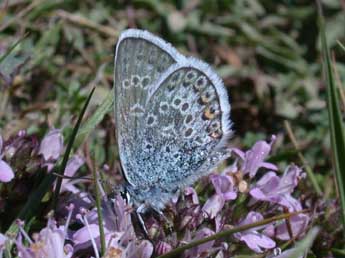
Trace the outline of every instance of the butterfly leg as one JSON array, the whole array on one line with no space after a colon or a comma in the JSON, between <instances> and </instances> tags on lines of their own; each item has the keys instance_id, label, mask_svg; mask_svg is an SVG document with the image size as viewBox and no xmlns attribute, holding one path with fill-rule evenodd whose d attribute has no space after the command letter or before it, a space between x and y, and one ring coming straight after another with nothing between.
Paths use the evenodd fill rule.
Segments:
<instances>
[{"instance_id":1,"label":"butterfly leg","mask_svg":"<svg viewBox=\"0 0 345 258\"><path fill-rule=\"evenodd\" d=\"M164 221L167 225L169 232L170 233L174 232L173 231L173 222L167 218L161 210L157 208L152 207L153 211L160 217L158 218L163 218Z\"/></svg>"},{"instance_id":2,"label":"butterfly leg","mask_svg":"<svg viewBox=\"0 0 345 258\"><path fill-rule=\"evenodd\" d=\"M142 204L136 209L135 214L136 212L136 216L140 224L140 226L142 230L143 231L146 238L150 238L148 236L148 232L143 219L142 214L144 214L146 209L146 208L145 204Z\"/></svg>"}]
</instances>

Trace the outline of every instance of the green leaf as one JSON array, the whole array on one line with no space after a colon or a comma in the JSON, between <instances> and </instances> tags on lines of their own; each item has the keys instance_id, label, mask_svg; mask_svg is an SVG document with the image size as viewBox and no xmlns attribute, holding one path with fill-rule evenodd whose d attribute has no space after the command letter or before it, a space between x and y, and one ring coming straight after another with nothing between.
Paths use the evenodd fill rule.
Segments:
<instances>
[{"instance_id":1,"label":"green leaf","mask_svg":"<svg viewBox=\"0 0 345 258\"><path fill-rule=\"evenodd\" d=\"M90 93L79 116L76 124L73 130L68 143L66 149L62 162L59 172L59 175L62 176L64 175L64 173L69 157L70 154L72 150L73 145L82 121L83 116L85 113L92 96L95 90L95 88L93 88ZM56 184L53 200L53 204L54 210L56 209L57 205L58 198L60 191L62 183L63 178L64 177L59 177Z\"/></svg>"},{"instance_id":2,"label":"green leaf","mask_svg":"<svg viewBox=\"0 0 345 258\"><path fill-rule=\"evenodd\" d=\"M113 107L113 103L114 99L113 94L109 92L108 96L103 100L102 104L98 107L94 113L83 125L80 130L76 139L76 144L77 146L81 145L90 133L90 132L94 130L97 125L101 122L103 118Z\"/></svg>"},{"instance_id":3,"label":"green leaf","mask_svg":"<svg viewBox=\"0 0 345 258\"><path fill-rule=\"evenodd\" d=\"M302 255L305 255L312 245L319 231L319 229L317 228L312 228L308 233L306 237L302 240L297 243L296 247L295 247L284 252L280 255L277 256L277 258L296 258L305 257Z\"/></svg>"},{"instance_id":4,"label":"green leaf","mask_svg":"<svg viewBox=\"0 0 345 258\"><path fill-rule=\"evenodd\" d=\"M330 131L331 143L333 154L333 159L334 165L335 175L341 206L341 212L343 227L343 231L345 236L345 176L345 139L344 128L342 120L342 115L340 109L338 90L336 86L334 77L333 72L331 59L326 37L324 22L324 19L322 13L321 7L319 4L319 24L320 28L322 49L323 59L323 66L324 72L326 76L327 90L327 105L329 117Z\"/></svg>"},{"instance_id":5,"label":"green leaf","mask_svg":"<svg viewBox=\"0 0 345 258\"><path fill-rule=\"evenodd\" d=\"M24 44L22 44L24 39L25 39L26 35L16 41L13 45L8 48L4 54L0 56L0 80L2 79L5 83L5 85L11 85L14 78L19 72L20 70L30 58L30 53L25 48Z\"/></svg>"}]
</instances>

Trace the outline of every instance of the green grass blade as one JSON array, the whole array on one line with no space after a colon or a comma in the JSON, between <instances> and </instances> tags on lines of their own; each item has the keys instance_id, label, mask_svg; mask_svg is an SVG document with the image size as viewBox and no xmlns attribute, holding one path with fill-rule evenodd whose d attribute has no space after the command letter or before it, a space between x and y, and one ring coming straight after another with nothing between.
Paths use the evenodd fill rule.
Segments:
<instances>
[{"instance_id":1,"label":"green grass blade","mask_svg":"<svg viewBox=\"0 0 345 258\"><path fill-rule=\"evenodd\" d=\"M337 42L338 44L342 49L343 50L345 51L345 46L338 40Z\"/></svg>"},{"instance_id":2,"label":"green grass blade","mask_svg":"<svg viewBox=\"0 0 345 258\"><path fill-rule=\"evenodd\" d=\"M319 228L315 227L317 228L312 228L304 238L304 239L298 242L296 246L296 247L293 248L288 250L288 254L283 254L286 255L290 255L287 257L292 258L306 257L306 252L309 250L313 243L319 231ZM286 257L288 256L283 256Z\"/></svg>"},{"instance_id":3,"label":"green grass blade","mask_svg":"<svg viewBox=\"0 0 345 258\"><path fill-rule=\"evenodd\" d=\"M78 146L82 144L84 140L90 133L90 132L94 130L97 125L101 122L106 114L111 110L112 110L114 100L114 96L113 94L109 92L108 96L103 100L102 104L98 107L94 113L83 125L80 129L77 137L75 143L76 141L76 146Z\"/></svg>"},{"instance_id":4,"label":"green grass blade","mask_svg":"<svg viewBox=\"0 0 345 258\"><path fill-rule=\"evenodd\" d=\"M79 116L76 124L73 130L67 145L66 149L60 169L61 170L57 173L62 176L58 178L57 181L53 198L53 206L54 210L56 209L57 205L58 198L60 191L62 183L63 177L62 177L64 173L70 154L72 150L73 144L76 138L78 131L80 127L83 116L85 113L92 96L95 90L95 88L93 88L90 93Z\"/></svg>"},{"instance_id":5,"label":"green grass blade","mask_svg":"<svg viewBox=\"0 0 345 258\"><path fill-rule=\"evenodd\" d=\"M93 176L95 191L95 197L97 210L99 230L100 235L101 251L101 253L100 251L102 257L104 256L106 249L105 236L102 210L101 203L101 195L99 187L99 181L96 166L96 160L94 157L94 164L92 174L93 172Z\"/></svg>"},{"instance_id":6,"label":"green grass blade","mask_svg":"<svg viewBox=\"0 0 345 258\"><path fill-rule=\"evenodd\" d=\"M340 109L339 98L338 93L335 82L333 73L331 60L326 38L324 23L324 19L322 13L321 7L319 4L319 23L321 35L322 50L323 58L323 67L327 82L327 106L328 110L330 127L331 145L332 146L335 175L341 206L341 214L343 226L343 231L345 236L345 188L344 190L345 182L345 139L344 128L342 120L342 115Z\"/></svg>"},{"instance_id":7,"label":"green grass blade","mask_svg":"<svg viewBox=\"0 0 345 258\"><path fill-rule=\"evenodd\" d=\"M52 185L56 178L56 176L53 169L53 171L52 172L46 175L37 188L33 193L31 193L26 203L19 213L18 218L25 221L29 221L37 212L41 203L41 201L45 194L50 190ZM6 232L6 235L11 236L16 236L18 232L18 226L16 222L17 221L14 221ZM13 243L14 242L10 242L6 247L7 250L11 250Z\"/></svg>"},{"instance_id":8,"label":"green grass blade","mask_svg":"<svg viewBox=\"0 0 345 258\"><path fill-rule=\"evenodd\" d=\"M18 39L1 57L0 55L0 63L2 63L11 52L26 38L28 34L25 34L25 35Z\"/></svg>"},{"instance_id":9,"label":"green grass blade","mask_svg":"<svg viewBox=\"0 0 345 258\"><path fill-rule=\"evenodd\" d=\"M63 161L61 165L54 168L50 173L46 175L37 188L29 197L27 202L19 213L18 218L22 220L27 221L37 214L41 201L44 196L51 188L58 174L63 175L71 150L83 116L94 92L95 88L93 88L80 114L76 125L69 140L67 148L63 158ZM60 191L62 181L62 177L59 177L57 182L60 182L58 189L58 183L55 189L55 195L53 200L54 208L56 207L57 201L57 195ZM18 227L15 221L6 232L7 235L16 235L18 231ZM11 249L12 244L7 248Z\"/></svg>"},{"instance_id":10,"label":"green grass blade","mask_svg":"<svg viewBox=\"0 0 345 258\"><path fill-rule=\"evenodd\" d=\"M305 158L300 150L300 148L296 139L293 132L289 122L286 119L284 122L284 125L290 139L294 146L297 151L298 156L305 168L305 170L307 174L316 193L320 196L322 196L322 191L320 186L319 185L315 175L312 169Z\"/></svg>"},{"instance_id":11,"label":"green grass blade","mask_svg":"<svg viewBox=\"0 0 345 258\"><path fill-rule=\"evenodd\" d=\"M42 181L38 187L30 196L24 207L23 207L18 216L19 219L26 221L30 219L31 217L35 215L41 201L44 196L48 191L56 178L56 176L52 170L52 173L47 174Z\"/></svg>"}]
</instances>

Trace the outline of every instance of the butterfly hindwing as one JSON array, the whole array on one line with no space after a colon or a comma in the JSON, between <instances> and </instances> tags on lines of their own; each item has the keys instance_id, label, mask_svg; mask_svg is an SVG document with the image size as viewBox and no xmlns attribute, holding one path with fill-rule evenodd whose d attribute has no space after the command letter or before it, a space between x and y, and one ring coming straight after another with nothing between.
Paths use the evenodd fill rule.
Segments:
<instances>
[{"instance_id":1,"label":"butterfly hindwing","mask_svg":"<svg viewBox=\"0 0 345 258\"><path fill-rule=\"evenodd\" d=\"M230 109L226 92L220 80L206 64L194 59L188 59L185 63L174 65L163 75L156 89L154 89L147 101L147 108L143 118L140 141L136 143L140 146L136 158L136 166L141 168L140 174L151 180L145 182L147 188L160 186L162 190L169 192L190 184L216 165L220 160L224 159L224 142L231 136L230 123L228 118Z\"/></svg>"}]
</instances>

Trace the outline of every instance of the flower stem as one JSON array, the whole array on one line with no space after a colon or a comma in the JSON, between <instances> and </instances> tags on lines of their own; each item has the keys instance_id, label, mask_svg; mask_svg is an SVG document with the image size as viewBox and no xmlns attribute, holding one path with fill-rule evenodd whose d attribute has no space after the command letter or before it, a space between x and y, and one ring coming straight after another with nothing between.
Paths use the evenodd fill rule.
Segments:
<instances>
[{"instance_id":1,"label":"flower stem","mask_svg":"<svg viewBox=\"0 0 345 258\"><path fill-rule=\"evenodd\" d=\"M101 250L101 256L102 258L105 253L106 248L105 241L105 237L103 223L103 218L102 213L100 193L99 188L98 181L98 177L96 169L96 162L94 158L94 163L92 171L93 173L94 184L95 190L95 197L97 210L99 229L100 234Z\"/></svg>"},{"instance_id":2,"label":"flower stem","mask_svg":"<svg viewBox=\"0 0 345 258\"><path fill-rule=\"evenodd\" d=\"M319 196L323 195L322 194L322 191L312 170L306 159L304 157L300 150L300 148L294 135L289 122L286 120L285 119L284 124L285 128L291 141L298 153L298 156L301 161L305 167L305 169L309 179L310 179L314 189Z\"/></svg>"}]
</instances>

